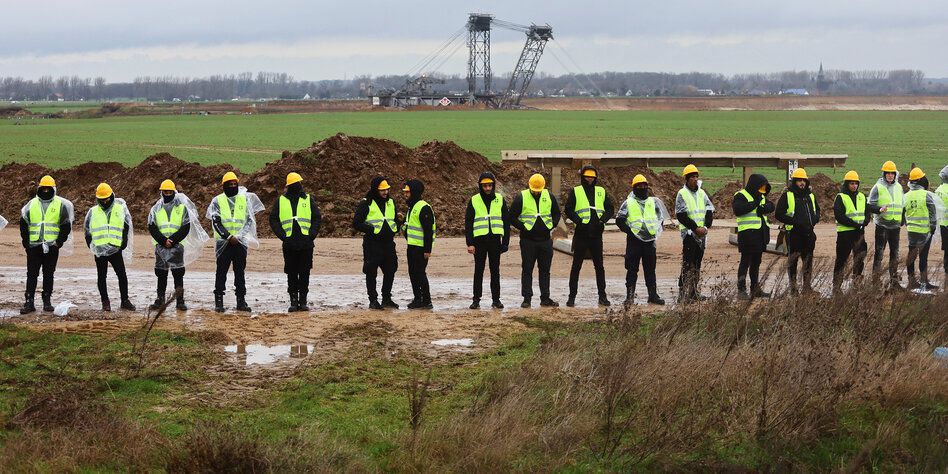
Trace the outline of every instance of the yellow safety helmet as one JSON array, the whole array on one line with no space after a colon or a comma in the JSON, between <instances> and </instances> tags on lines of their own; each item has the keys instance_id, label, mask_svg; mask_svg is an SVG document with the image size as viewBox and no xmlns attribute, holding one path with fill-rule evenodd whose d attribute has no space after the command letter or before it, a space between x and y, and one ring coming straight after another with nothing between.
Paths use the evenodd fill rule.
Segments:
<instances>
[{"instance_id":1,"label":"yellow safety helmet","mask_svg":"<svg viewBox=\"0 0 948 474\"><path fill-rule=\"evenodd\" d=\"M113 191L109 184L103 182L98 185L96 189L95 194L97 199L103 199L107 198L113 194Z\"/></svg>"},{"instance_id":2,"label":"yellow safety helmet","mask_svg":"<svg viewBox=\"0 0 948 474\"><path fill-rule=\"evenodd\" d=\"M925 177L925 174L920 168L916 167L911 170L911 171L909 175L909 180L911 181L915 181L924 177Z\"/></svg>"},{"instance_id":3,"label":"yellow safety helmet","mask_svg":"<svg viewBox=\"0 0 948 474\"><path fill-rule=\"evenodd\" d=\"M534 173L529 179L529 187L531 191L537 192L542 191L545 187L546 182L544 177L538 173Z\"/></svg>"},{"instance_id":4,"label":"yellow safety helmet","mask_svg":"<svg viewBox=\"0 0 948 474\"><path fill-rule=\"evenodd\" d=\"M230 181L240 181L235 173L231 171L224 174L221 181L222 184L227 182Z\"/></svg>"},{"instance_id":5,"label":"yellow safety helmet","mask_svg":"<svg viewBox=\"0 0 948 474\"><path fill-rule=\"evenodd\" d=\"M485 177L481 179L480 178L479 184L494 184L495 180L489 177Z\"/></svg>"},{"instance_id":6,"label":"yellow safety helmet","mask_svg":"<svg viewBox=\"0 0 948 474\"><path fill-rule=\"evenodd\" d=\"M593 168L588 168L583 171L582 176L585 177L597 177L597 173L595 169Z\"/></svg>"},{"instance_id":7,"label":"yellow safety helmet","mask_svg":"<svg viewBox=\"0 0 948 474\"><path fill-rule=\"evenodd\" d=\"M406 184L403 189L404 192L409 192L411 191L409 186Z\"/></svg>"},{"instance_id":8,"label":"yellow safety helmet","mask_svg":"<svg viewBox=\"0 0 948 474\"><path fill-rule=\"evenodd\" d=\"M40 180L38 186L43 187L55 187L56 185L55 180L49 175L44 175Z\"/></svg>"},{"instance_id":9,"label":"yellow safety helmet","mask_svg":"<svg viewBox=\"0 0 948 474\"><path fill-rule=\"evenodd\" d=\"M286 186L289 186L295 183L303 181L301 175L295 172L292 172L287 175L286 180Z\"/></svg>"},{"instance_id":10,"label":"yellow safety helmet","mask_svg":"<svg viewBox=\"0 0 948 474\"><path fill-rule=\"evenodd\" d=\"M378 185L377 189L380 190L386 190L390 188L391 187L388 183L387 180L382 180Z\"/></svg>"},{"instance_id":11,"label":"yellow safety helmet","mask_svg":"<svg viewBox=\"0 0 948 474\"><path fill-rule=\"evenodd\" d=\"M859 182L860 180L859 176L857 172L853 170L847 172L844 176L844 181L852 181Z\"/></svg>"},{"instance_id":12,"label":"yellow safety helmet","mask_svg":"<svg viewBox=\"0 0 948 474\"><path fill-rule=\"evenodd\" d=\"M891 161L886 161L882 166L881 171L886 172L897 172L897 168L894 162L890 160Z\"/></svg>"},{"instance_id":13,"label":"yellow safety helmet","mask_svg":"<svg viewBox=\"0 0 948 474\"><path fill-rule=\"evenodd\" d=\"M169 179L165 179L161 184L159 189L161 190L159 191L175 191L176 193L176 187L174 183L174 182Z\"/></svg>"},{"instance_id":14,"label":"yellow safety helmet","mask_svg":"<svg viewBox=\"0 0 948 474\"><path fill-rule=\"evenodd\" d=\"M632 181L632 185L635 186L639 184L643 183L647 184L648 183L646 178L641 174L636 174Z\"/></svg>"},{"instance_id":15,"label":"yellow safety helmet","mask_svg":"<svg viewBox=\"0 0 948 474\"><path fill-rule=\"evenodd\" d=\"M682 176L685 177L693 173L697 173L699 172L697 167L693 164L689 164L683 169Z\"/></svg>"},{"instance_id":16,"label":"yellow safety helmet","mask_svg":"<svg viewBox=\"0 0 948 474\"><path fill-rule=\"evenodd\" d=\"M791 176L791 179L808 179L807 173L806 173L805 169L801 168L796 168L793 172Z\"/></svg>"}]
</instances>

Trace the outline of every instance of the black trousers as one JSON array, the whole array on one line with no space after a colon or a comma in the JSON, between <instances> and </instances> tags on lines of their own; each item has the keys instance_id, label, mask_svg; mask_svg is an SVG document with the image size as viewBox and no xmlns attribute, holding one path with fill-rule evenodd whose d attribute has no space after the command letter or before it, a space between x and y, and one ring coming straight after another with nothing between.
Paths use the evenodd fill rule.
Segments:
<instances>
[{"instance_id":1,"label":"black trousers","mask_svg":"<svg viewBox=\"0 0 948 474\"><path fill-rule=\"evenodd\" d=\"M101 299L104 301L109 299L106 279L109 264L111 264L118 280L119 286L120 296L123 301L128 299L128 282L124 260L121 252L117 252L107 257L94 257L97 271L97 284Z\"/></svg>"},{"instance_id":2,"label":"black trousers","mask_svg":"<svg viewBox=\"0 0 948 474\"><path fill-rule=\"evenodd\" d=\"M907 255L907 267L909 275L914 276L915 274L915 261L918 260L918 267L920 272L927 272L927 263L932 238L930 235L923 245L912 246L910 245L908 254ZM911 234L914 235L926 235L924 234Z\"/></svg>"},{"instance_id":3,"label":"black trousers","mask_svg":"<svg viewBox=\"0 0 948 474\"><path fill-rule=\"evenodd\" d=\"M43 246L37 246L26 249L27 263L27 277L25 293L29 296L34 295L37 287L38 279L41 269L43 277L43 285L42 294L48 297L53 292L54 275L58 261L59 251L59 247L50 247L48 253L43 254Z\"/></svg>"},{"instance_id":4,"label":"black trousers","mask_svg":"<svg viewBox=\"0 0 948 474\"><path fill-rule=\"evenodd\" d=\"M947 275L948 273L948 226L940 226L940 230L942 245L942 250L944 251L943 262L944 270Z\"/></svg>"},{"instance_id":5,"label":"black trousers","mask_svg":"<svg viewBox=\"0 0 948 474\"><path fill-rule=\"evenodd\" d=\"M738 270L738 281L737 285L739 291L746 291L746 280L749 273L752 291L759 288L759 270L762 260L763 252L741 252Z\"/></svg>"},{"instance_id":6,"label":"black trousers","mask_svg":"<svg viewBox=\"0 0 948 474\"><path fill-rule=\"evenodd\" d=\"M521 286L521 292L524 299L530 299L533 295L533 290L532 286L534 265L538 266L538 276L541 299L545 300L550 298L550 272L553 255L553 243L551 238L544 241L535 241L524 237L520 241L522 263Z\"/></svg>"},{"instance_id":7,"label":"black trousers","mask_svg":"<svg viewBox=\"0 0 948 474\"><path fill-rule=\"evenodd\" d=\"M834 265L833 282L834 288L838 288L840 285L844 276L843 271L851 253L853 257L853 266L852 275L855 277L861 276L863 272L864 263L868 248L863 231L854 230L852 231L838 232L836 246L836 260Z\"/></svg>"},{"instance_id":8,"label":"black trousers","mask_svg":"<svg viewBox=\"0 0 948 474\"><path fill-rule=\"evenodd\" d=\"M591 255L596 275L596 280L599 297L606 298L606 286L605 271L603 261L603 243L601 235L593 238L586 236L575 235L572 242L573 248L573 255L569 283L569 297L574 298L578 291L578 281L587 251Z\"/></svg>"},{"instance_id":9,"label":"black trousers","mask_svg":"<svg viewBox=\"0 0 948 474\"><path fill-rule=\"evenodd\" d=\"M157 277L157 294L160 299L165 299L167 290L167 283L169 270L156 268L155 273ZM174 285L175 289L183 288L183 278L185 274L185 268L183 267L170 270L173 277Z\"/></svg>"},{"instance_id":10,"label":"black trousers","mask_svg":"<svg viewBox=\"0 0 948 474\"><path fill-rule=\"evenodd\" d=\"M363 253L364 259L363 272L366 276L366 282L367 294L370 301L378 301L377 280L378 269L382 269L383 277L381 292L383 301L391 300L392 294L392 288L398 264L394 241L386 242L369 242L363 241Z\"/></svg>"},{"instance_id":11,"label":"black trousers","mask_svg":"<svg viewBox=\"0 0 948 474\"><path fill-rule=\"evenodd\" d=\"M889 251L889 261L888 270L890 277L897 278L898 270L898 258L900 243L900 228L892 229L888 229L881 226L876 226L874 233L875 238L874 245L873 265L872 268L874 275L880 271L885 249L888 245Z\"/></svg>"},{"instance_id":12,"label":"black trousers","mask_svg":"<svg viewBox=\"0 0 948 474\"><path fill-rule=\"evenodd\" d=\"M284 266L284 272L287 276L287 290L289 294L300 293L308 293L313 256L313 248L298 249L288 248L285 244L283 248Z\"/></svg>"},{"instance_id":13,"label":"black trousers","mask_svg":"<svg viewBox=\"0 0 948 474\"><path fill-rule=\"evenodd\" d=\"M241 297L246 296L245 273L247 254L247 249L242 245L228 245L224 243L225 246L217 258L216 263L215 288L214 295L223 296L225 292L228 271L233 265L235 292L236 296Z\"/></svg>"},{"instance_id":14,"label":"black trousers","mask_svg":"<svg viewBox=\"0 0 948 474\"><path fill-rule=\"evenodd\" d=\"M804 288L811 288L813 259L816 242L816 235L812 229L789 230L786 235L788 252L788 265L787 270L791 288L796 288L798 262L802 259L803 282Z\"/></svg>"},{"instance_id":15,"label":"black trousers","mask_svg":"<svg viewBox=\"0 0 948 474\"><path fill-rule=\"evenodd\" d=\"M425 251L424 247L412 245L407 245L407 259L409 276L413 294L413 299L418 302L430 302L431 299L429 283L426 271L428 260L424 255Z\"/></svg>"},{"instance_id":16,"label":"black trousers","mask_svg":"<svg viewBox=\"0 0 948 474\"><path fill-rule=\"evenodd\" d=\"M646 285L650 293L654 292L657 285L655 272L657 261L657 255L655 242L644 242L632 236L627 236L626 241L626 252L625 256L626 280L627 294L631 294L635 291L640 263L644 268L644 274Z\"/></svg>"},{"instance_id":17,"label":"black trousers","mask_svg":"<svg viewBox=\"0 0 948 474\"><path fill-rule=\"evenodd\" d=\"M700 278L700 271L705 249L702 246L692 235L686 235L682 241L682 264L680 276L678 282L679 291L689 297L693 297L697 296L697 289Z\"/></svg>"},{"instance_id":18,"label":"black trousers","mask_svg":"<svg viewBox=\"0 0 948 474\"><path fill-rule=\"evenodd\" d=\"M473 289L473 299L479 300L482 295L483 278L485 264L489 259L490 281L490 286L492 298L495 301L500 299L500 268L501 242L500 238L490 238L475 243Z\"/></svg>"}]
</instances>

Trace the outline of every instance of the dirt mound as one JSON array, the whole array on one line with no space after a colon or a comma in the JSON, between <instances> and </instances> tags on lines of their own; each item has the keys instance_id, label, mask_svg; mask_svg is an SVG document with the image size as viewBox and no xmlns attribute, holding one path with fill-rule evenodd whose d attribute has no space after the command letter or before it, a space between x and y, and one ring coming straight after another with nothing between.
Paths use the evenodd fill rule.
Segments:
<instances>
[{"instance_id":1,"label":"dirt mound","mask_svg":"<svg viewBox=\"0 0 948 474\"><path fill-rule=\"evenodd\" d=\"M17 106L8 106L4 107L0 107L0 118L4 118L18 116L28 112L24 108Z\"/></svg>"},{"instance_id":2,"label":"dirt mound","mask_svg":"<svg viewBox=\"0 0 948 474\"><path fill-rule=\"evenodd\" d=\"M821 222L834 222L833 206L840 184L834 179L822 173L816 173L810 177L810 184L816 198L821 211ZM733 219L732 204L734 194L743 188L743 183L734 181L726 184L710 197L716 209L715 216L720 218ZM777 186L772 184L773 188L770 198L775 205L782 193L787 189L783 186Z\"/></svg>"}]
</instances>

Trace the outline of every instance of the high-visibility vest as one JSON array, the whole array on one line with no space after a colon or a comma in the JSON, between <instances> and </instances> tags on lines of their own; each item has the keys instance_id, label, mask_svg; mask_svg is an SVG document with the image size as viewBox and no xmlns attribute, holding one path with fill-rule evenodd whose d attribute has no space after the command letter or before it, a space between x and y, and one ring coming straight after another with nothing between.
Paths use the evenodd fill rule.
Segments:
<instances>
[{"instance_id":1,"label":"high-visibility vest","mask_svg":"<svg viewBox=\"0 0 948 474\"><path fill-rule=\"evenodd\" d=\"M423 209L430 206L425 200L418 200L412 207L409 212L408 219L404 226L407 243L408 245L422 247L424 246L424 231L420 219L420 214ZM432 244L436 238L436 223L433 219L432 226Z\"/></svg>"},{"instance_id":2,"label":"high-visibility vest","mask_svg":"<svg viewBox=\"0 0 948 474\"><path fill-rule=\"evenodd\" d=\"M927 191L923 189L909 191L905 196L905 213L907 229L910 232L925 234L930 232L929 210L927 204Z\"/></svg>"},{"instance_id":3,"label":"high-visibility vest","mask_svg":"<svg viewBox=\"0 0 948 474\"><path fill-rule=\"evenodd\" d=\"M92 208L89 225L89 229L92 245L97 246L111 245L115 247L121 247L125 222L125 215L124 208L118 204L113 204L108 216L101 206L96 205Z\"/></svg>"},{"instance_id":4,"label":"high-visibility vest","mask_svg":"<svg viewBox=\"0 0 948 474\"><path fill-rule=\"evenodd\" d=\"M395 219L395 205L392 199L386 200L384 216L375 200L370 200L369 209L365 222L373 227L373 234L379 234L386 222L394 234L398 229Z\"/></svg>"},{"instance_id":5,"label":"high-visibility vest","mask_svg":"<svg viewBox=\"0 0 948 474\"><path fill-rule=\"evenodd\" d=\"M183 217L186 207L182 204L177 204L172 209L170 215L163 206L156 210L154 222L157 226L160 233L166 237L170 237L181 228L183 221ZM158 242L153 239L153 244L158 245Z\"/></svg>"},{"instance_id":6,"label":"high-visibility vest","mask_svg":"<svg viewBox=\"0 0 948 474\"><path fill-rule=\"evenodd\" d=\"M291 237L293 233L293 223L294 221L299 225L302 235L308 236L311 228L312 220L311 199L309 195L298 199L297 203L297 207L294 214L291 201L286 197L282 195L279 199L279 216L282 228L286 237Z\"/></svg>"},{"instance_id":7,"label":"high-visibility vest","mask_svg":"<svg viewBox=\"0 0 948 474\"><path fill-rule=\"evenodd\" d=\"M787 205L788 205L786 213L787 216L792 218L795 214L795 193L791 192L787 192ZM816 207L814 193L810 192L809 197L814 211L815 213ZM784 228L788 231L793 229L793 224L786 224Z\"/></svg>"},{"instance_id":8,"label":"high-visibility vest","mask_svg":"<svg viewBox=\"0 0 948 474\"><path fill-rule=\"evenodd\" d=\"M748 230L756 230L768 225L767 217L758 215L756 211L757 207L755 207L751 212L736 217L737 224L739 233ZM740 191L736 192L734 196L741 195L749 202L753 202L753 199L750 193L745 189L741 189ZM759 205L765 204L766 200L762 194Z\"/></svg>"},{"instance_id":9,"label":"high-visibility vest","mask_svg":"<svg viewBox=\"0 0 948 474\"><path fill-rule=\"evenodd\" d=\"M706 214L706 194L704 190L700 188L694 195L688 188L683 188L678 191L678 196L682 197L686 205L688 215L695 223L699 227L704 227L704 221ZM685 230L688 228L679 222L679 230Z\"/></svg>"},{"instance_id":10,"label":"high-visibility vest","mask_svg":"<svg viewBox=\"0 0 948 474\"><path fill-rule=\"evenodd\" d=\"M224 194L220 194L216 197L222 226L232 235L237 235L243 228L247 219L247 199L245 194L239 194L235 196L233 209L231 209L230 203L228 197ZM221 236L215 228L214 234L216 239L221 239Z\"/></svg>"},{"instance_id":11,"label":"high-visibility vest","mask_svg":"<svg viewBox=\"0 0 948 474\"><path fill-rule=\"evenodd\" d=\"M640 205L638 201L633 197L628 197L626 205L627 214L626 222L631 230L636 234L641 234L643 230L649 235L656 235L660 223L657 212L656 201L654 197L648 197L645 201L644 205Z\"/></svg>"},{"instance_id":12,"label":"high-visibility vest","mask_svg":"<svg viewBox=\"0 0 948 474\"><path fill-rule=\"evenodd\" d=\"M864 224L865 220L865 215L866 199L865 195L860 192L857 195L856 203L853 203L852 199L848 194L842 193L838 193L838 195L841 199L845 209L846 216L848 217L858 224ZM856 228L844 225L837 221L837 231L842 232L856 230Z\"/></svg>"},{"instance_id":13,"label":"high-visibility vest","mask_svg":"<svg viewBox=\"0 0 948 474\"><path fill-rule=\"evenodd\" d=\"M586 193L582 185L574 187L575 204L574 211L580 219L582 224L588 224L591 219L591 213L595 212L600 220L604 214L605 197L606 193L604 188L600 186L594 186L594 205L590 206Z\"/></svg>"},{"instance_id":14,"label":"high-visibility vest","mask_svg":"<svg viewBox=\"0 0 948 474\"><path fill-rule=\"evenodd\" d=\"M880 214L879 218L883 221L900 225L903 212L903 193L901 185L897 183L893 187L895 193L890 193L887 187L877 182L875 185L877 192L877 205L880 207L887 207L886 211Z\"/></svg>"},{"instance_id":15,"label":"high-visibility vest","mask_svg":"<svg viewBox=\"0 0 948 474\"><path fill-rule=\"evenodd\" d=\"M939 186L936 190L936 195L940 196L946 208L948 208L948 182ZM948 212L945 212L941 219L939 224L942 226L948 226Z\"/></svg>"},{"instance_id":16,"label":"high-visibility vest","mask_svg":"<svg viewBox=\"0 0 948 474\"><path fill-rule=\"evenodd\" d=\"M553 228L552 209L552 202L549 191L545 189L542 190L540 196L539 210L538 212L536 200L529 189L521 191L522 201L521 213L519 219L527 231L532 230L537 218L541 218L548 230Z\"/></svg>"},{"instance_id":17,"label":"high-visibility vest","mask_svg":"<svg viewBox=\"0 0 948 474\"><path fill-rule=\"evenodd\" d=\"M42 208L42 204L39 198L33 198L30 203L28 214L29 220L29 242L48 242L55 241L59 235L60 222L62 206L62 199L55 195L44 212Z\"/></svg>"},{"instance_id":18,"label":"high-visibility vest","mask_svg":"<svg viewBox=\"0 0 948 474\"><path fill-rule=\"evenodd\" d=\"M473 223L473 237L477 237L492 234L503 236L505 235L502 212L503 196L499 193L494 193L494 198L491 202L489 211L480 194L478 193L471 197L471 203L475 213Z\"/></svg>"}]
</instances>

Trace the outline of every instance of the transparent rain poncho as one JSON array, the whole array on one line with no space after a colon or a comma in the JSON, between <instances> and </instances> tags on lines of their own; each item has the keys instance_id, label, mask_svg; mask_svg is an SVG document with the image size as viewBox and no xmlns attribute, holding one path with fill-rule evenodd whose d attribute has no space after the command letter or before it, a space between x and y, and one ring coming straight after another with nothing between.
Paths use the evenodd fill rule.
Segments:
<instances>
[{"instance_id":1,"label":"transparent rain poncho","mask_svg":"<svg viewBox=\"0 0 948 474\"><path fill-rule=\"evenodd\" d=\"M656 222L654 226L655 232L653 235L646 226L642 226L640 230L632 235L644 242L653 242L663 233L663 221L670 219L669 213L661 200L654 196L647 197L655 202L656 212ZM639 206L644 218L644 212L645 200L640 200L635 197L634 192L630 192L626 200L621 205L616 217L617 221L626 219L629 213L628 206L632 205Z\"/></svg>"},{"instance_id":2,"label":"transparent rain poncho","mask_svg":"<svg viewBox=\"0 0 948 474\"><path fill-rule=\"evenodd\" d=\"M203 247L210 238L201 226L197 209L193 203L185 194L177 192L169 206L184 205L186 211L183 221L190 223L189 234L177 245L171 248L167 248L160 242L155 244L156 268L163 269L176 269L185 267L199 258ZM151 226L154 222L158 211L165 212L165 204L163 199L159 194L159 198L148 214L148 225Z\"/></svg>"},{"instance_id":3,"label":"transparent rain poncho","mask_svg":"<svg viewBox=\"0 0 948 474\"><path fill-rule=\"evenodd\" d=\"M697 200L697 196L703 196L705 203L705 208L703 212L705 213L709 210L713 212L716 210L707 193L702 188L702 181L698 180L698 192L693 193L684 185L676 196L675 205L675 215L683 212L687 213L689 211L685 200L682 196L682 193L688 193ZM703 247L707 243L708 233L704 237L700 237L688 228L681 230L681 235L683 239L687 237L696 239ZM689 216L694 219L698 216ZM701 214L701 219L705 216Z\"/></svg>"},{"instance_id":4,"label":"transparent rain poncho","mask_svg":"<svg viewBox=\"0 0 948 474\"><path fill-rule=\"evenodd\" d=\"M58 199L62 201L61 220L63 215L67 216L70 228L75 220L74 206L72 202L64 198L59 197L57 192L52 199ZM74 248L74 237L71 231L69 235L58 251L61 256L69 256L73 254ZM21 210L21 218L29 224L29 209L34 201L41 201L38 197L34 197L25 204ZM52 246L56 245L52 242L30 242L31 247L43 246L44 253L48 253L48 249ZM54 187L54 191L57 189Z\"/></svg>"},{"instance_id":5,"label":"transparent rain poncho","mask_svg":"<svg viewBox=\"0 0 948 474\"><path fill-rule=\"evenodd\" d=\"M236 237L240 245L246 248L257 249L260 244L257 235L257 226L255 214L264 210L264 205L255 193L248 192L246 188L242 186L238 188L238 194L233 198L235 199L240 196L245 196L247 203L247 218L242 228L231 235ZM220 198L231 200L226 195L222 194L213 199L209 205L205 217L211 221L212 231L214 231L213 224L215 218L221 217L221 212L218 200ZM219 238L215 231L215 248L216 256L220 256L227 247L227 242ZM232 211L233 209L233 201L229 201Z\"/></svg>"},{"instance_id":6,"label":"transparent rain poncho","mask_svg":"<svg viewBox=\"0 0 948 474\"><path fill-rule=\"evenodd\" d=\"M881 213L877 214L873 214L873 220L876 226L882 227L888 229L899 229L901 226L901 216L899 212L895 212L897 219L888 219ZM893 195L896 187L903 192L903 201L898 203L900 207L904 205L904 193L898 180L900 175L897 171L895 174L895 179L891 185L885 180L884 171L875 184L885 187L889 192L890 196ZM873 185L867 197L868 204L874 205L878 205L879 195L879 186ZM894 215L890 213L890 216Z\"/></svg>"},{"instance_id":7,"label":"transparent rain poncho","mask_svg":"<svg viewBox=\"0 0 948 474\"><path fill-rule=\"evenodd\" d=\"M0 216L0 230L1 230L7 226L8 222L1 214Z\"/></svg>"},{"instance_id":8,"label":"transparent rain poncho","mask_svg":"<svg viewBox=\"0 0 948 474\"><path fill-rule=\"evenodd\" d=\"M90 250L95 257L107 257L121 251L123 259L126 263L131 263L134 254L133 252L134 230L132 222L131 214L124 199L119 198L115 198L112 206L106 212L107 217L114 206L120 206L124 211L124 225L128 228L127 244L124 250L119 247L110 244L100 245L96 245L91 242L89 246ZM97 201L87 212L84 220L83 229L86 234L91 233L90 224L93 210L100 207ZM119 239L123 233L123 229L111 229L110 232L114 232Z\"/></svg>"}]
</instances>

